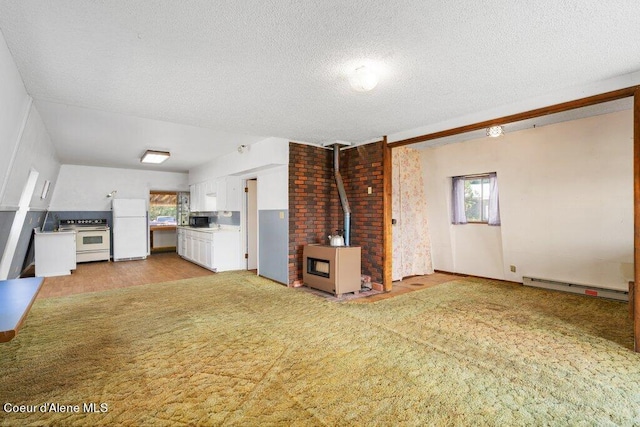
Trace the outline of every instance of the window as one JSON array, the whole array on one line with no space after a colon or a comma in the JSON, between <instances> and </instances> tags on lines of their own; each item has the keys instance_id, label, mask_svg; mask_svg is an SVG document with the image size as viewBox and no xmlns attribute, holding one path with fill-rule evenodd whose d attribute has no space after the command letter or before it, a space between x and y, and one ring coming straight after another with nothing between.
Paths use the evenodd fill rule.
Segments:
<instances>
[{"instance_id":1,"label":"window","mask_svg":"<svg viewBox=\"0 0 640 427\"><path fill-rule=\"evenodd\" d=\"M489 175L481 175L483 176L469 177L464 177L464 198L465 214L468 222L488 222L489 210Z\"/></svg>"},{"instance_id":2,"label":"window","mask_svg":"<svg viewBox=\"0 0 640 427\"><path fill-rule=\"evenodd\" d=\"M176 225L177 207L177 193L173 192L154 192L150 192L149 215L150 225Z\"/></svg>"},{"instance_id":3,"label":"window","mask_svg":"<svg viewBox=\"0 0 640 427\"><path fill-rule=\"evenodd\" d=\"M498 198L497 173L482 174L462 176L452 178L453 187L452 208L453 217L452 224L478 223L485 223L489 225L500 225Z\"/></svg>"}]
</instances>

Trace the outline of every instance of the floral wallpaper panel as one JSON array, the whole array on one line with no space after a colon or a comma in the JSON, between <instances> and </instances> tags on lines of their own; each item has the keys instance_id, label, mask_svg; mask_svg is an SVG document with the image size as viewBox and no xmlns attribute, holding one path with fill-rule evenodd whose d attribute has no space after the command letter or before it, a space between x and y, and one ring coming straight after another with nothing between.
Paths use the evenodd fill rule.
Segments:
<instances>
[{"instance_id":1,"label":"floral wallpaper panel","mask_svg":"<svg viewBox=\"0 0 640 427\"><path fill-rule=\"evenodd\" d=\"M427 203L424 191L422 168L418 150L405 147L392 149L392 215L396 222L392 229L393 239L392 280L396 281L408 276L429 274L433 273L430 238L427 220Z\"/></svg>"}]
</instances>

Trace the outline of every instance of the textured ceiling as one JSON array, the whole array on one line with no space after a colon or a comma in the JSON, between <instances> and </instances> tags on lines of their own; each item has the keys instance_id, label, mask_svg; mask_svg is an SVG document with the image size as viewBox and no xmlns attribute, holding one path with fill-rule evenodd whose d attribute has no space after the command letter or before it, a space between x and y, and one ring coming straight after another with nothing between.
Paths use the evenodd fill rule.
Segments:
<instances>
[{"instance_id":1,"label":"textured ceiling","mask_svg":"<svg viewBox=\"0 0 640 427\"><path fill-rule=\"evenodd\" d=\"M148 119L204 128L220 136L206 143L199 160L219 155L240 144L234 135L258 141L260 135L317 143L335 140L363 141L436 123L574 87L601 81L640 70L640 7L637 0L602 1L596 0L514 2L510 0L471 1L284 1L183 1L1 0L0 5L0 27L17 64L28 92L33 96L48 127L63 162L71 162L72 153L85 138L98 145L116 143L111 131L93 137L73 128L89 116L110 115L111 127L131 121ZM381 80L374 92L355 92L348 86L349 73L363 63L377 70ZM132 143L138 151L156 143L152 138ZM186 136L174 147L188 153L191 142ZM193 166L190 159L178 168Z\"/></svg>"}]
</instances>

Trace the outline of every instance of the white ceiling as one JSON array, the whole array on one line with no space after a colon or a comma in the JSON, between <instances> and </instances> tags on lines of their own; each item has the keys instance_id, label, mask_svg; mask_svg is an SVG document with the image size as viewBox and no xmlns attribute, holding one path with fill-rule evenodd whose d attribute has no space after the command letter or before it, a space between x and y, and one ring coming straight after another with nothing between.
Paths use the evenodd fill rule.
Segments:
<instances>
[{"instance_id":1,"label":"white ceiling","mask_svg":"<svg viewBox=\"0 0 640 427\"><path fill-rule=\"evenodd\" d=\"M633 108L633 98L630 97L621 99L552 114L540 116L530 119L508 123L501 125L505 134L513 133L525 129L538 128L549 125L568 121L626 110ZM426 141L418 143L412 144L410 148L419 149L424 149L432 147L478 139L487 137L487 129L482 129Z\"/></svg>"},{"instance_id":2,"label":"white ceiling","mask_svg":"<svg viewBox=\"0 0 640 427\"><path fill-rule=\"evenodd\" d=\"M0 27L29 92L35 100L62 162L139 168L138 158L145 148L169 149L174 155L160 170L185 170L245 144L270 136L315 143L337 140L358 142L438 123L574 87L640 71L640 6L637 0L539 0L525 3L506 0L471 2L408 0L393 3L373 0L239 1L180 0L1 0ZM362 63L374 68L380 76L378 87L368 94L352 91L347 76Z\"/></svg>"}]
</instances>

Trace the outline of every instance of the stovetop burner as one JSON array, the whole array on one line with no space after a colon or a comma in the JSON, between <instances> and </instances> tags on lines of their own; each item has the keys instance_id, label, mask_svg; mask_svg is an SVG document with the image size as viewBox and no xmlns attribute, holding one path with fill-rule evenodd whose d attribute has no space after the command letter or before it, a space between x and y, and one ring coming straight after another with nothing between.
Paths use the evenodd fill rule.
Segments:
<instances>
[{"instance_id":1,"label":"stovetop burner","mask_svg":"<svg viewBox=\"0 0 640 427\"><path fill-rule=\"evenodd\" d=\"M82 227L83 226L95 226L100 225L107 226L107 220L103 218L104 219L64 219L59 221L60 226L67 225L78 226Z\"/></svg>"},{"instance_id":2,"label":"stovetop burner","mask_svg":"<svg viewBox=\"0 0 640 427\"><path fill-rule=\"evenodd\" d=\"M109 228L106 219L64 219L59 221L59 230L106 230Z\"/></svg>"}]
</instances>

